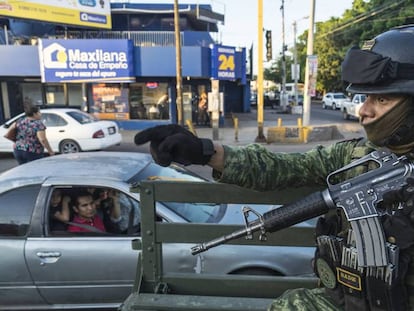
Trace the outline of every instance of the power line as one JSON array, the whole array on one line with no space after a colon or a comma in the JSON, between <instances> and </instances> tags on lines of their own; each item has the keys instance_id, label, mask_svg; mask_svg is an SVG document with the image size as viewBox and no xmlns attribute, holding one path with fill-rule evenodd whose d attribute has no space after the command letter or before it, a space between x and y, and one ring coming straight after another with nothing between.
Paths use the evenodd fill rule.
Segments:
<instances>
[{"instance_id":1,"label":"power line","mask_svg":"<svg viewBox=\"0 0 414 311\"><path fill-rule=\"evenodd\" d=\"M367 19L377 15L378 14L383 12L388 9L398 6L403 3L407 1L408 0L402 0L400 1L392 4L388 6L384 7L361 14L339 26L335 27L335 29L329 32L323 34L317 35L318 39L322 38L346 28L356 24Z\"/></svg>"}]
</instances>

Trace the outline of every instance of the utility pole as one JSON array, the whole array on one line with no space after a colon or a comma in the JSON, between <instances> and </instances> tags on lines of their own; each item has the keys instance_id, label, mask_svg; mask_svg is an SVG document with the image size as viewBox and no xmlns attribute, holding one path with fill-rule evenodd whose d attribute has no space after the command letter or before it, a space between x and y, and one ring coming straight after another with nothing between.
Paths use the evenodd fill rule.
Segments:
<instances>
[{"instance_id":1,"label":"utility pole","mask_svg":"<svg viewBox=\"0 0 414 311\"><path fill-rule=\"evenodd\" d=\"M285 44L285 29L284 8L284 0L282 0L282 4L280 8L282 16L282 88L281 92L280 97L281 106L283 111L286 111L287 107L286 83L286 66L285 49L286 45Z\"/></svg>"},{"instance_id":2,"label":"utility pole","mask_svg":"<svg viewBox=\"0 0 414 311\"><path fill-rule=\"evenodd\" d=\"M264 118L263 113L264 105L263 101L264 97L263 90L263 0L258 0L258 59L257 90L257 113L258 131L258 135L255 140L257 142L266 142L266 139L264 135Z\"/></svg>"},{"instance_id":3,"label":"utility pole","mask_svg":"<svg viewBox=\"0 0 414 311\"><path fill-rule=\"evenodd\" d=\"M307 55L305 73L304 97L303 110L303 126L309 126L310 122L311 95L309 91L310 89L310 64L309 59L313 54L313 35L315 8L315 0L311 0L311 11L309 17L309 26L307 42Z\"/></svg>"},{"instance_id":4,"label":"utility pole","mask_svg":"<svg viewBox=\"0 0 414 311\"><path fill-rule=\"evenodd\" d=\"M298 81L300 77L300 67L298 66L297 53L297 38L296 40L297 34L297 21L298 21L309 18L309 16L306 16L302 18L293 22L293 27L294 47L294 64L292 72L293 72L294 84L295 103L298 104Z\"/></svg>"},{"instance_id":5,"label":"utility pole","mask_svg":"<svg viewBox=\"0 0 414 311\"><path fill-rule=\"evenodd\" d=\"M294 46L294 64L293 69L294 85L295 103L297 106L298 102L298 93L297 86L299 75L297 65L297 46L296 39L297 27L297 23L295 20L293 23L293 28Z\"/></svg>"},{"instance_id":6,"label":"utility pole","mask_svg":"<svg viewBox=\"0 0 414 311\"><path fill-rule=\"evenodd\" d=\"M177 95L176 96L177 118L177 124L184 126L183 114L184 115L183 105L182 90L182 74L181 51L181 47L180 32L179 19L178 0L174 0L174 23L175 35L176 57L176 91Z\"/></svg>"}]
</instances>

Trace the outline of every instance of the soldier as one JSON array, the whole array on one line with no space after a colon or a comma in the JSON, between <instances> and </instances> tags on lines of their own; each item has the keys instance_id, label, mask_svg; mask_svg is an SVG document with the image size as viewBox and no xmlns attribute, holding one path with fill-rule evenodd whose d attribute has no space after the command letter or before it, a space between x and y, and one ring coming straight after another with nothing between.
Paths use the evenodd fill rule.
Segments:
<instances>
[{"instance_id":1,"label":"soldier","mask_svg":"<svg viewBox=\"0 0 414 311\"><path fill-rule=\"evenodd\" d=\"M348 83L347 92L367 94L367 98L360 110L360 122L366 132L367 139L359 138L339 142L327 147L319 146L305 153L274 153L257 144L239 147L221 145L210 140L198 138L186 130L176 125L158 126L138 133L135 138L136 145L150 141L150 150L155 162L167 167L172 161L185 165L195 164L208 165L213 168L213 176L217 181L234 184L261 191L267 191L287 186L291 187L317 184L324 185L328 174L381 147L386 147L396 154L414 158L414 52L414 26L402 26L385 32L366 42L361 49L355 47L349 50L342 65L342 79ZM355 255L354 236L348 222L341 211L320 218L316 230L318 248L315 257L315 270L324 286L314 289L296 289L288 291L274 301L268 310L406 310L414 307L414 214L414 179L408 178L406 186L388 193L381 208L391 208L392 212L381 217L381 222L387 242L391 262L385 267L364 267L354 263L354 270L342 261L336 262L323 248L324 240L333 245L339 243L338 251Z\"/></svg>"}]
</instances>

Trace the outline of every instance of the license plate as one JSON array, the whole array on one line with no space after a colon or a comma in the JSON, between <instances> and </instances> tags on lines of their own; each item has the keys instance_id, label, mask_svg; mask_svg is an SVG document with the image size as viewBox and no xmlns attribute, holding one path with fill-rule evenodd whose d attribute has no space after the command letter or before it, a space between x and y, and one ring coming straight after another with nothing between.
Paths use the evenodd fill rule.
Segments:
<instances>
[{"instance_id":1,"label":"license plate","mask_svg":"<svg viewBox=\"0 0 414 311\"><path fill-rule=\"evenodd\" d=\"M108 130L109 134L115 134L116 130L115 131L115 127L109 127Z\"/></svg>"}]
</instances>

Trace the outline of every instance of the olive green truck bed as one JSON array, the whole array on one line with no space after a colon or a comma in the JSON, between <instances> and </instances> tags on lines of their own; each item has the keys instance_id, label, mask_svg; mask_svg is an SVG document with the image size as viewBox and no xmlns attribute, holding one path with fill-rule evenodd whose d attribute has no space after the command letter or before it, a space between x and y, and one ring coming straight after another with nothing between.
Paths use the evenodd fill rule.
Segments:
<instances>
[{"instance_id":1,"label":"olive green truck bed","mask_svg":"<svg viewBox=\"0 0 414 311\"><path fill-rule=\"evenodd\" d=\"M320 190L315 188L288 189L279 192L261 193L226 184L212 183L165 181L145 181L130 190L141 193L142 241L137 240L132 247L142 250L138 263L136 279L133 291L121 307L121 311L144 310L175 310L179 311L188 310L266 310L273 299L289 288L307 287L311 288L317 286L317 279L312 277L257 276L247 275L224 275L177 273L164 273L162 265L162 243L202 243L227 234L242 228L238 226L210 224L191 224L156 222L155 205L156 201L175 202L231 203L248 204L284 204L295 201L302 196ZM258 241L258 235L254 234L253 240L247 240L242 237L227 243L248 245L268 243L272 245L291 246L314 246L314 228L291 227L268 235L266 242Z\"/></svg>"}]
</instances>

